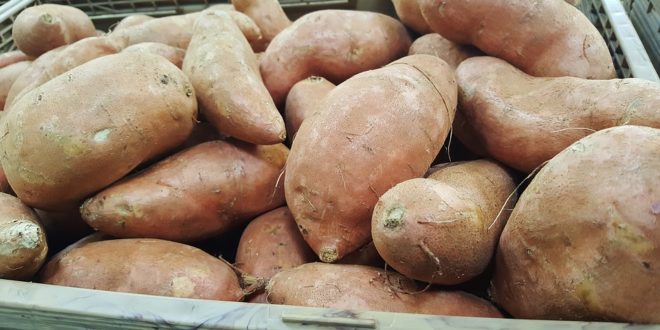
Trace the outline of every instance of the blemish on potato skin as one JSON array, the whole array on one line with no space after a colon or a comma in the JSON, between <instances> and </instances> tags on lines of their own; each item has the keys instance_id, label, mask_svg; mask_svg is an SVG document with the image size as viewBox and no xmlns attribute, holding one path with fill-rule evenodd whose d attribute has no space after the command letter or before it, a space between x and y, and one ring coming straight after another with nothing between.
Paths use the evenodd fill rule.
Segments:
<instances>
[{"instance_id":1,"label":"blemish on potato skin","mask_svg":"<svg viewBox=\"0 0 660 330\"><path fill-rule=\"evenodd\" d=\"M396 204L385 211L385 217L383 220L383 226L388 229L393 229L400 228L404 223L404 217L406 209L402 205Z\"/></svg>"}]
</instances>

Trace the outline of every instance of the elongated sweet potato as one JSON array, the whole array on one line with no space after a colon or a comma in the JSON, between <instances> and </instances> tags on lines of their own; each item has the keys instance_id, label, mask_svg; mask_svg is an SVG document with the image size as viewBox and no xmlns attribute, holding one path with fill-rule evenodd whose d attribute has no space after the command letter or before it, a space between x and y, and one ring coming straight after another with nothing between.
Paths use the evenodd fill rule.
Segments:
<instances>
[{"instance_id":1,"label":"elongated sweet potato","mask_svg":"<svg viewBox=\"0 0 660 330\"><path fill-rule=\"evenodd\" d=\"M41 225L37 216L34 212L15 197L4 193L0 193L0 279L29 280L39 269L45 260L48 250L45 232Z\"/></svg>"},{"instance_id":2,"label":"elongated sweet potato","mask_svg":"<svg viewBox=\"0 0 660 330\"><path fill-rule=\"evenodd\" d=\"M436 56L442 59L449 64L452 68L456 69L461 62L470 57L478 56L481 52L477 49L471 46L458 44L446 39L437 33L430 33L416 39L412 44L409 50L409 55L420 54L424 54Z\"/></svg>"},{"instance_id":3,"label":"elongated sweet potato","mask_svg":"<svg viewBox=\"0 0 660 330\"><path fill-rule=\"evenodd\" d=\"M282 271L273 277L267 287L269 302L277 304L348 309L352 311L379 311L481 317L501 317L499 311L488 302L464 292L452 291L428 291L420 293L421 288L413 281L393 272L386 272L378 268L355 265L339 265L319 263L310 263L291 269Z\"/></svg>"},{"instance_id":4,"label":"elongated sweet potato","mask_svg":"<svg viewBox=\"0 0 660 330\"><path fill-rule=\"evenodd\" d=\"M314 75L324 77L336 84L360 72L380 67L404 55L410 46L411 40L404 26L395 19L378 13L341 10L320 10L301 17L275 37L267 49L261 62L261 73L268 89L277 105L282 105L290 89L295 83Z\"/></svg>"},{"instance_id":5,"label":"elongated sweet potato","mask_svg":"<svg viewBox=\"0 0 660 330\"><path fill-rule=\"evenodd\" d=\"M27 55L21 51L19 50L14 50L16 51L11 51L1 54L0 55L0 68L3 68L12 64L25 61L31 61L35 58L34 57Z\"/></svg>"},{"instance_id":6,"label":"elongated sweet potato","mask_svg":"<svg viewBox=\"0 0 660 330\"><path fill-rule=\"evenodd\" d=\"M459 111L468 125L454 127L456 135L469 147L482 148L494 158L523 172L530 172L545 161L550 159L572 143L595 131L614 126L627 124L648 126L660 128L660 84L637 79L607 80L588 80L570 77L556 78L536 78L528 75L502 60L490 57L478 57L465 60L456 71L459 88Z\"/></svg>"},{"instance_id":7,"label":"elongated sweet potato","mask_svg":"<svg viewBox=\"0 0 660 330\"><path fill-rule=\"evenodd\" d=\"M427 34L431 32L431 30L428 24L422 14L419 4L417 0L391 0L394 5L396 13L400 20L407 26L416 32L420 34Z\"/></svg>"},{"instance_id":8,"label":"elongated sweet potato","mask_svg":"<svg viewBox=\"0 0 660 330\"><path fill-rule=\"evenodd\" d=\"M278 183L289 151L284 145L257 146L236 142L213 141L201 144L174 155L135 176L122 181L102 191L84 203L81 210L84 220L95 229L119 237L149 237L180 241L193 241L219 234L245 222L257 215L284 204L283 185Z\"/></svg>"},{"instance_id":9,"label":"elongated sweet potato","mask_svg":"<svg viewBox=\"0 0 660 330\"><path fill-rule=\"evenodd\" d=\"M283 10L278 0L232 0L231 2L236 10L242 12L251 18L260 28L263 38L254 50L258 52L265 50L268 45L274 38L274 37L291 24L291 22Z\"/></svg>"},{"instance_id":10,"label":"elongated sweet potato","mask_svg":"<svg viewBox=\"0 0 660 330\"><path fill-rule=\"evenodd\" d=\"M28 55L36 57L50 50L64 45L69 44L84 38L96 36L96 30L90 18L81 10L75 7L55 4L44 4L27 8L20 13L13 22L12 31L12 35L14 42L18 49Z\"/></svg>"},{"instance_id":11,"label":"elongated sweet potato","mask_svg":"<svg viewBox=\"0 0 660 330\"><path fill-rule=\"evenodd\" d=\"M22 62L18 62L7 66L0 69L0 109L4 109L7 98L8 95L12 86L22 73L26 71L30 67L32 62L28 61L24 61Z\"/></svg>"},{"instance_id":12,"label":"elongated sweet potato","mask_svg":"<svg viewBox=\"0 0 660 330\"><path fill-rule=\"evenodd\" d=\"M117 24L112 31L119 31L123 29L141 24L145 22L152 20L156 18L146 15L140 14L133 14L135 15L130 15L126 17L119 22Z\"/></svg>"},{"instance_id":13,"label":"elongated sweet potato","mask_svg":"<svg viewBox=\"0 0 660 330\"><path fill-rule=\"evenodd\" d=\"M502 166L488 160L478 160L461 163L448 163L429 177L409 180L396 185L380 198L374 210L372 220L372 235L375 247L384 260L396 270L409 278L437 284L452 285L465 282L481 274L490 262L500 235L516 199L508 197L515 191L515 181Z\"/></svg>"},{"instance_id":14,"label":"elongated sweet potato","mask_svg":"<svg viewBox=\"0 0 660 330\"><path fill-rule=\"evenodd\" d=\"M285 119L286 129L289 140L293 140L299 128L303 121L317 111L322 100L336 85L321 77L312 76L295 84L291 89L286 99L285 110Z\"/></svg>"},{"instance_id":15,"label":"elongated sweet potato","mask_svg":"<svg viewBox=\"0 0 660 330\"><path fill-rule=\"evenodd\" d=\"M150 54L120 53L98 58L75 68L38 87L17 100L0 122L0 147L4 152L0 160L9 182L19 198L28 205L48 210L66 209L78 204L85 197L109 185L127 174L141 163L163 153L184 141L192 129L197 113L195 94L188 79L179 69L162 57Z\"/></svg>"},{"instance_id":16,"label":"elongated sweet potato","mask_svg":"<svg viewBox=\"0 0 660 330\"><path fill-rule=\"evenodd\" d=\"M318 113L303 123L293 144L287 166L285 181L286 200L306 241L324 262L334 262L369 242L371 214L379 197L397 183L424 175L446 139L455 112L457 92L452 70L442 59L427 55L413 55L397 61L383 68L362 73L353 77L335 88L325 98Z\"/></svg>"},{"instance_id":17,"label":"elongated sweet potato","mask_svg":"<svg viewBox=\"0 0 660 330\"><path fill-rule=\"evenodd\" d=\"M294 219L287 207L282 207L264 214L254 219L245 229L241 237L236 256L235 266L250 275L262 278L269 279L281 271L307 263L315 261L315 255L306 243L298 230ZM265 292L261 292L250 298L249 302L267 303Z\"/></svg>"},{"instance_id":18,"label":"elongated sweet potato","mask_svg":"<svg viewBox=\"0 0 660 330\"><path fill-rule=\"evenodd\" d=\"M118 38L94 37L90 37L74 43L70 45L66 45L50 51L42 55L33 62L31 66L20 75L12 86L8 94L5 109L7 109L19 98L28 92L42 85L55 77L89 61L103 56L117 53L126 46L126 40Z\"/></svg>"},{"instance_id":19,"label":"elongated sweet potato","mask_svg":"<svg viewBox=\"0 0 660 330\"><path fill-rule=\"evenodd\" d=\"M522 194L504 230L499 243L491 292L494 300L515 317L524 318L577 320L605 320L638 323L660 323L660 221L660 129L637 126L623 126L603 130L577 141L552 159L537 175Z\"/></svg>"},{"instance_id":20,"label":"elongated sweet potato","mask_svg":"<svg viewBox=\"0 0 660 330\"><path fill-rule=\"evenodd\" d=\"M161 56L165 58L169 61L174 64L179 68L183 67L182 66L183 62L186 52L184 49L173 47L165 44L150 42L144 42L127 47L122 51L129 52L138 52L149 53Z\"/></svg>"},{"instance_id":21,"label":"elongated sweet potato","mask_svg":"<svg viewBox=\"0 0 660 330\"><path fill-rule=\"evenodd\" d=\"M50 284L110 291L126 292L175 297L232 301L240 301L244 296L235 273L226 263L196 248L178 243L154 239L118 239L99 241L85 242L58 255L45 266L40 278L40 282Z\"/></svg>"},{"instance_id":22,"label":"elongated sweet potato","mask_svg":"<svg viewBox=\"0 0 660 330\"><path fill-rule=\"evenodd\" d=\"M203 114L221 133L255 144L274 144L283 142L286 137L284 121L269 94L260 77L257 60L247 41L226 12L218 11L208 11L201 14L195 25L192 39L184 60L183 69L190 79L196 91Z\"/></svg>"},{"instance_id":23,"label":"elongated sweet potato","mask_svg":"<svg viewBox=\"0 0 660 330\"><path fill-rule=\"evenodd\" d=\"M487 54L507 61L530 75L541 77L553 77L570 76L591 79L608 79L616 77L612 60L606 42L588 18L573 6L563 1L495 0L419 0L421 10L432 31L442 34L446 38L457 43L474 45Z\"/></svg>"}]
</instances>

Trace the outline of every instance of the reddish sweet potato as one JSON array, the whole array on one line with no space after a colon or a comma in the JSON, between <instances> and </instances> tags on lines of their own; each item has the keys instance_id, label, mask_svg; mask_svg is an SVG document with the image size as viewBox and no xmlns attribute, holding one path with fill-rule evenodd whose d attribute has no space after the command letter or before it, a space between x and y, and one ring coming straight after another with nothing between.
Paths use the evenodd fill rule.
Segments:
<instances>
[{"instance_id":1,"label":"reddish sweet potato","mask_svg":"<svg viewBox=\"0 0 660 330\"><path fill-rule=\"evenodd\" d=\"M291 269L282 271L273 277L267 287L269 302L277 304L348 309L352 311L377 311L481 317L501 317L499 311L488 302L464 292L452 291L428 291L420 293L421 289L415 282L398 274L367 266L351 265L338 265L319 263L310 263Z\"/></svg>"},{"instance_id":2,"label":"reddish sweet potato","mask_svg":"<svg viewBox=\"0 0 660 330\"><path fill-rule=\"evenodd\" d=\"M318 113L303 123L293 144L286 171L285 182L286 200L307 242L324 262L334 262L369 242L371 215L378 198L395 184L424 174L444 143L455 113L457 90L452 70L442 59L427 55L413 55L395 62L383 68L356 75L331 91L320 105Z\"/></svg>"},{"instance_id":3,"label":"reddish sweet potato","mask_svg":"<svg viewBox=\"0 0 660 330\"><path fill-rule=\"evenodd\" d=\"M278 34L287 27L292 24L283 10L278 0L232 0L231 2L237 11L242 12L248 16L258 25L263 37L260 43L253 49L258 52L265 50L268 45L274 38Z\"/></svg>"},{"instance_id":4,"label":"reddish sweet potato","mask_svg":"<svg viewBox=\"0 0 660 330\"><path fill-rule=\"evenodd\" d=\"M431 32L430 28L428 24L422 15L419 5L418 0L392 0L398 17L404 24L416 32L420 34L427 34Z\"/></svg>"},{"instance_id":5,"label":"reddish sweet potato","mask_svg":"<svg viewBox=\"0 0 660 330\"><path fill-rule=\"evenodd\" d=\"M446 38L457 43L474 45L487 54L505 60L531 75L541 77L553 77L570 76L591 79L610 79L616 76L612 60L606 42L588 18L578 9L564 1L494 0L419 0L422 13L433 31L441 34Z\"/></svg>"},{"instance_id":6,"label":"reddish sweet potato","mask_svg":"<svg viewBox=\"0 0 660 330\"><path fill-rule=\"evenodd\" d=\"M213 141L201 144L174 155L135 176L122 181L102 191L85 202L80 210L85 221L94 228L117 237L149 237L180 241L193 241L220 234L284 203L283 184L278 184L289 150L283 145L257 146L236 142Z\"/></svg>"},{"instance_id":7,"label":"reddish sweet potato","mask_svg":"<svg viewBox=\"0 0 660 330\"><path fill-rule=\"evenodd\" d=\"M290 89L295 83L314 75L324 77L336 84L360 72L380 67L404 55L410 46L411 40L404 26L395 19L378 13L341 10L321 10L304 15L275 37L265 52L261 65L261 73L268 89L277 105L282 105Z\"/></svg>"},{"instance_id":8,"label":"reddish sweet potato","mask_svg":"<svg viewBox=\"0 0 660 330\"><path fill-rule=\"evenodd\" d=\"M45 4L27 8L20 13L13 22L12 31L13 40L18 49L28 55L36 57L50 50L64 45L69 44L84 38L96 36L96 30L90 18L80 9L70 6L51 4Z\"/></svg>"},{"instance_id":9,"label":"reddish sweet potato","mask_svg":"<svg viewBox=\"0 0 660 330\"><path fill-rule=\"evenodd\" d=\"M637 126L624 126L602 130L577 141L552 159L537 175L522 194L504 230L499 243L491 292L494 300L515 317L522 318L575 320L604 320L637 323L660 323L660 194L660 129Z\"/></svg>"},{"instance_id":10,"label":"reddish sweet potato","mask_svg":"<svg viewBox=\"0 0 660 330\"><path fill-rule=\"evenodd\" d=\"M30 66L32 62L28 61L24 61L22 62L18 62L7 66L0 69L0 109L4 109L6 100L12 86L22 73L26 71Z\"/></svg>"},{"instance_id":11,"label":"reddish sweet potato","mask_svg":"<svg viewBox=\"0 0 660 330\"><path fill-rule=\"evenodd\" d=\"M138 52L149 53L161 56L165 58L169 61L174 64L179 68L183 67L182 66L184 57L186 53L184 49L173 47L165 44L150 42L146 42L133 45L126 48L122 51L129 52Z\"/></svg>"},{"instance_id":12,"label":"reddish sweet potato","mask_svg":"<svg viewBox=\"0 0 660 330\"><path fill-rule=\"evenodd\" d=\"M14 50L16 51L11 51L1 54L0 55L0 68L3 68L12 64L25 61L31 61L35 58L34 57L27 55L21 51L19 50Z\"/></svg>"},{"instance_id":13,"label":"reddish sweet potato","mask_svg":"<svg viewBox=\"0 0 660 330\"><path fill-rule=\"evenodd\" d=\"M293 141L294 137L303 121L317 111L322 100L336 85L321 77L312 76L295 84L291 89L286 99L285 110L285 117L286 131L290 141Z\"/></svg>"},{"instance_id":14,"label":"reddish sweet potato","mask_svg":"<svg viewBox=\"0 0 660 330\"><path fill-rule=\"evenodd\" d=\"M477 49L471 46L458 44L446 39L439 34L435 33L431 33L420 37L413 42L409 50L409 55L420 54L424 54L436 56L447 62L452 68L456 69L461 62L470 57L478 56L481 52Z\"/></svg>"},{"instance_id":15,"label":"reddish sweet potato","mask_svg":"<svg viewBox=\"0 0 660 330\"><path fill-rule=\"evenodd\" d=\"M235 273L226 263L196 248L178 243L154 239L119 239L91 242L85 242L56 256L45 267L40 277L40 282L50 284L110 291L126 292L175 297L232 301L241 301L244 295Z\"/></svg>"}]
</instances>

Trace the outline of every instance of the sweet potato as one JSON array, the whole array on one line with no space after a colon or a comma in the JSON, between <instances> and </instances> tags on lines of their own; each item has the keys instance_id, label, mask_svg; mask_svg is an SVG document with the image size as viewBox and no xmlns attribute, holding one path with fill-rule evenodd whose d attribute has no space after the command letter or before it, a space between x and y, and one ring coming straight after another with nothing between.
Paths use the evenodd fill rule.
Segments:
<instances>
[{"instance_id":1,"label":"sweet potato","mask_svg":"<svg viewBox=\"0 0 660 330\"><path fill-rule=\"evenodd\" d=\"M236 10L245 14L251 18L258 26L262 34L263 38L254 50L258 52L265 50L268 45L274 38L278 34L287 27L291 25L291 22L283 10L278 0L232 0L231 2Z\"/></svg>"},{"instance_id":2,"label":"sweet potato","mask_svg":"<svg viewBox=\"0 0 660 330\"><path fill-rule=\"evenodd\" d=\"M186 76L172 64L160 56L134 53L120 53L102 57L83 64L45 83L18 99L0 122L0 147L4 152L0 160L9 182L19 198L28 205L48 210L66 209L78 204L85 197L109 185L127 174L141 163L163 153L184 141L192 129L197 113L195 94Z\"/></svg>"},{"instance_id":3,"label":"sweet potato","mask_svg":"<svg viewBox=\"0 0 660 330\"><path fill-rule=\"evenodd\" d=\"M471 46L458 44L446 39L439 34L435 33L430 33L416 39L412 44L409 50L409 55L422 54L437 56L447 62L452 68L456 69L461 62L470 57L478 56L481 52L477 49Z\"/></svg>"},{"instance_id":4,"label":"sweet potato","mask_svg":"<svg viewBox=\"0 0 660 330\"><path fill-rule=\"evenodd\" d=\"M45 232L39 221L38 217L34 212L15 197L4 193L0 193L0 279L26 280L30 280L39 269L45 260L48 250Z\"/></svg>"},{"instance_id":5,"label":"sweet potato","mask_svg":"<svg viewBox=\"0 0 660 330\"><path fill-rule=\"evenodd\" d=\"M84 243L65 251L48 262L39 278L42 283L101 290L187 298L233 301L240 301L244 296L235 273L226 263L196 248L178 243L154 239L118 239Z\"/></svg>"},{"instance_id":6,"label":"sweet potato","mask_svg":"<svg viewBox=\"0 0 660 330\"><path fill-rule=\"evenodd\" d=\"M8 95L12 86L22 73L26 71L30 66L32 62L28 61L24 61L22 62L18 62L7 66L0 69L0 109L4 109L7 98Z\"/></svg>"},{"instance_id":7,"label":"sweet potato","mask_svg":"<svg viewBox=\"0 0 660 330\"><path fill-rule=\"evenodd\" d=\"M304 121L293 144L287 164L285 183L286 200L306 241L324 262L334 262L369 242L371 213L379 197L397 183L424 175L445 141L455 113L457 91L452 69L441 59L427 55L413 55L397 61L383 68L358 74L335 88L328 94L311 120Z\"/></svg>"},{"instance_id":8,"label":"sweet potato","mask_svg":"<svg viewBox=\"0 0 660 330\"><path fill-rule=\"evenodd\" d=\"M54 78L76 67L92 60L103 56L117 53L126 46L126 39L112 39L104 37L90 37L74 43L70 45L66 45L50 51L42 55L33 62L31 66L20 75L12 86L8 94L5 109L7 109L19 98L28 92L40 86Z\"/></svg>"},{"instance_id":9,"label":"sweet potato","mask_svg":"<svg viewBox=\"0 0 660 330\"><path fill-rule=\"evenodd\" d=\"M465 60L456 71L459 88L459 111L468 124L461 127L455 126L455 133L468 147L475 145L484 149L494 158L523 172L529 172L554 156L574 142L595 131L614 126L627 124L648 126L660 128L660 84L637 79L607 80L599 81L568 77L556 78L536 78L528 75L502 60L490 57L479 57Z\"/></svg>"},{"instance_id":10,"label":"sweet potato","mask_svg":"<svg viewBox=\"0 0 660 330\"><path fill-rule=\"evenodd\" d=\"M141 24L152 20L156 18L147 15L139 14L133 14L135 15L130 15L119 21L112 31L119 31L123 29Z\"/></svg>"},{"instance_id":11,"label":"sweet potato","mask_svg":"<svg viewBox=\"0 0 660 330\"><path fill-rule=\"evenodd\" d=\"M90 18L80 9L70 6L51 4L45 4L27 8L20 13L13 22L12 35L14 42L18 49L28 55L36 57L50 50L64 45L69 44L84 38L96 36L96 30Z\"/></svg>"},{"instance_id":12,"label":"sweet potato","mask_svg":"<svg viewBox=\"0 0 660 330\"><path fill-rule=\"evenodd\" d=\"M183 70L190 78L195 90L204 116L223 134L256 144L274 144L282 142L286 137L284 121L274 104L260 76L256 57L245 38L226 12L220 11L206 11L200 15L195 25L192 39L183 63Z\"/></svg>"},{"instance_id":13,"label":"sweet potato","mask_svg":"<svg viewBox=\"0 0 660 330\"><path fill-rule=\"evenodd\" d=\"M421 10L432 31L439 33L448 39L457 43L474 45L488 55L503 59L532 76L545 77L554 77L569 76L591 79L608 79L616 77L612 60L606 42L595 27L580 10L563 1L495 0L419 0Z\"/></svg>"},{"instance_id":14,"label":"sweet potato","mask_svg":"<svg viewBox=\"0 0 660 330\"><path fill-rule=\"evenodd\" d=\"M315 261L315 255L306 243L298 230L294 219L287 207L281 207L255 218L245 229L241 237L236 255L235 266L246 273L260 278L269 279L281 271L307 263ZM267 303L265 293L262 292L250 298L249 302Z\"/></svg>"},{"instance_id":15,"label":"sweet potato","mask_svg":"<svg viewBox=\"0 0 660 330\"><path fill-rule=\"evenodd\" d=\"M481 317L501 317L499 311L488 302L464 292L452 291L428 291L420 293L421 288L413 281L393 272L386 272L378 268L355 265L339 265L319 263L310 263L291 269L282 271L273 277L267 287L269 302L277 304L348 309L352 311L377 311Z\"/></svg>"},{"instance_id":16,"label":"sweet potato","mask_svg":"<svg viewBox=\"0 0 660 330\"><path fill-rule=\"evenodd\" d=\"M431 32L429 25L424 18L421 12L419 4L417 0L392 0L396 13L399 18L405 25L413 30L418 33L423 35Z\"/></svg>"},{"instance_id":17,"label":"sweet potato","mask_svg":"<svg viewBox=\"0 0 660 330\"><path fill-rule=\"evenodd\" d=\"M380 67L404 55L410 46L411 40L404 26L395 19L378 13L341 10L320 10L301 17L275 37L267 49L261 62L261 74L268 89L277 105L283 105L288 92L295 83L314 75L324 77L336 84L360 72Z\"/></svg>"},{"instance_id":18,"label":"sweet potato","mask_svg":"<svg viewBox=\"0 0 660 330\"><path fill-rule=\"evenodd\" d=\"M283 184L278 184L289 150L283 145L257 146L236 142L213 141L201 144L174 155L135 176L122 181L102 191L85 202L81 208L83 219L93 228L117 237L149 237L180 241L193 241L220 234L284 203Z\"/></svg>"},{"instance_id":19,"label":"sweet potato","mask_svg":"<svg viewBox=\"0 0 660 330\"><path fill-rule=\"evenodd\" d=\"M484 271L491 259L501 232L515 202L515 196L508 198L515 190L515 182L505 168L487 159L461 163L448 163L429 177L409 180L398 184L381 196L374 210L372 220L372 235L375 247L384 260L396 270L409 278L442 285L453 285L468 281Z\"/></svg>"},{"instance_id":20,"label":"sweet potato","mask_svg":"<svg viewBox=\"0 0 660 330\"><path fill-rule=\"evenodd\" d=\"M26 55L26 54L19 50L14 50L16 51L11 51L1 54L0 55L0 68L3 68L12 64L25 61L31 61L35 58L34 57Z\"/></svg>"},{"instance_id":21,"label":"sweet potato","mask_svg":"<svg viewBox=\"0 0 660 330\"><path fill-rule=\"evenodd\" d=\"M297 131L304 120L318 110L318 107L322 100L336 85L321 77L313 76L294 84L287 96L285 106L285 117L286 131L290 141L293 141Z\"/></svg>"},{"instance_id":22,"label":"sweet potato","mask_svg":"<svg viewBox=\"0 0 660 330\"><path fill-rule=\"evenodd\" d=\"M602 320L641 323L660 323L660 222L660 129L637 126L623 126L603 130L577 141L552 159L537 175L522 194L504 230L499 243L491 292L495 301L516 317L525 318L579 320Z\"/></svg>"},{"instance_id":23,"label":"sweet potato","mask_svg":"<svg viewBox=\"0 0 660 330\"><path fill-rule=\"evenodd\" d=\"M150 42L135 44L124 49L123 51L128 52L138 52L149 53L161 56L165 58L169 61L174 64L179 68L183 67L182 66L184 57L186 53L184 49L173 47L165 44Z\"/></svg>"},{"instance_id":24,"label":"sweet potato","mask_svg":"<svg viewBox=\"0 0 660 330\"><path fill-rule=\"evenodd\" d=\"M352 253L337 261L338 264L360 265L378 267L382 267L386 265L386 263L379 254L372 240L372 242L358 249Z\"/></svg>"}]
</instances>

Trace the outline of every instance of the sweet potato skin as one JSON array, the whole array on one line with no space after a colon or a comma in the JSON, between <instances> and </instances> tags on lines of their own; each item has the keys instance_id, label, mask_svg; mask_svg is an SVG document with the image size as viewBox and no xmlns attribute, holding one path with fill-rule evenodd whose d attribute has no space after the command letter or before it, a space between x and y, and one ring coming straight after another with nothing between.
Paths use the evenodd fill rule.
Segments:
<instances>
[{"instance_id":1,"label":"sweet potato skin","mask_svg":"<svg viewBox=\"0 0 660 330\"><path fill-rule=\"evenodd\" d=\"M18 62L7 66L0 69L0 108L4 109L5 104L9 93L12 86L22 73L26 71L30 67L31 63L30 61L25 61L21 62Z\"/></svg>"},{"instance_id":2,"label":"sweet potato skin","mask_svg":"<svg viewBox=\"0 0 660 330\"><path fill-rule=\"evenodd\" d=\"M540 77L555 77L570 76L589 79L610 79L616 77L612 60L606 43L596 28L577 8L563 1L495 0L419 0L420 8L432 30L457 43L474 45L487 54L507 61L530 75Z\"/></svg>"},{"instance_id":3,"label":"sweet potato skin","mask_svg":"<svg viewBox=\"0 0 660 330\"><path fill-rule=\"evenodd\" d=\"M162 57L149 54L120 53L95 59L49 81L21 97L0 122L0 131L3 137L0 147L5 151L0 160L9 182L19 198L28 205L47 210L67 209L79 203L83 199L124 176L143 162L174 147L186 139L196 120L196 100L191 84L182 72Z\"/></svg>"},{"instance_id":4,"label":"sweet potato skin","mask_svg":"<svg viewBox=\"0 0 660 330\"><path fill-rule=\"evenodd\" d=\"M481 52L477 49L471 46L458 44L447 39L436 33L430 33L416 39L411 45L408 55L423 54L436 56L442 59L450 65L455 70L461 62L470 57L478 56Z\"/></svg>"},{"instance_id":5,"label":"sweet potato skin","mask_svg":"<svg viewBox=\"0 0 660 330\"><path fill-rule=\"evenodd\" d=\"M45 232L36 214L16 197L4 193L0 193L0 279L25 280L30 280L45 261L48 250Z\"/></svg>"},{"instance_id":6,"label":"sweet potato skin","mask_svg":"<svg viewBox=\"0 0 660 330\"><path fill-rule=\"evenodd\" d=\"M117 24L112 31L114 32L116 31L120 31L129 27L135 26L154 19L156 18L147 15L137 14L133 14L135 15L130 15L126 17L119 22Z\"/></svg>"},{"instance_id":7,"label":"sweet potato skin","mask_svg":"<svg viewBox=\"0 0 660 330\"><path fill-rule=\"evenodd\" d=\"M491 292L494 300L515 317L522 318L578 320L602 320L641 323L660 323L660 267L660 233L658 219L660 212L660 129L637 126L621 126L600 131L577 141L552 159L537 175L522 194L504 230L499 243Z\"/></svg>"},{"instance_id":8,"label":"sweet potato skin","mask_svg":"<svg viewBox=\"0 0 660 330\"><path fill-rule=\"evenodd\" d=\"M81 208L83 219L93 228L117 237L146 237L182 241L194 241L223 233L249 220L255 216L284 204L283 185L279 180L289 151L284 145L258 146L237 142L212 141L201 144L169 157L143 172L120 182L102 191L85 202Z\"/></svg>"},{"instance_id":9,"label":"sweet potato skin","mask_svg":"<svg viewBox=\"0 0 660 330\"><path fill-rule=\"evenodd\" d=\"M515 182L504 167L487 159L467 162L449 163L426 178L413 179L400 183L381 196L374 210L372 221L372 237L379 254L397 271L410 278L435 284L450 285L463 283L482 273L491 261L500 234L515 203Z\"/></svg>"},{"instance_id":10,"label":"sweet potato skin","mask_svg":"<svg viewBox=\"0 0 660 330\"><path fill-rule=\"evenodd\" d=\"M410 46L411 40L404 26L395 19L378 13L341 10L321 10L306 14L276 36L266 50L260 66L263 79L275 102L278 106L283 104L290 89L297 82L313 75L321 76L336 84L360 72L380 67L404 55Z\"/></svg>"},{"instance_id":11,"label":"sweet potato skin","mask_svg":"<svg viewBox=\"0 0 660 330\"><path fill-rule=\"evenodd\" d=\"M14 42L18 49L28 55L36 57L50 50L64 45L69 44L84 38L96 36L96 30L90 18L80 9L70 6L51 4L44 4L27 8L18 15L13 23L12 30L12 35Z\"/></svg>"},{"instance_id":12,"label":"sweet potato skin","mask_svg":"<svg viewBox=\"0 0 660 330\"><path fill-rule=\"evenodd\" d=\"M290 141L292 142L303 121L317 111L322 100L330 91L337 86L322 77L313 76L294 84L287 96L285 106L285 119L286 131Z\"/></svg>"},{"instance_id":13,"label":"sweet potato skin","mask_svg":"<svg viewBox=\"0 0 660 330\"><path fill-rule=\"evenodd\" d=\"M402 0L392 0L397 15L402 22L407 26L416 32L423 35L427 34L431 32L431 30L428 24L422 14L418 1Z\"/></svg>"},{"instance_id":14,"label":"sweet potato skin","mask_svg":"<svg viewBox=\"0 0 660 330\"><path fill-rule=\"evenodd\" d=\"M660 85L639 79L589 80L569 77L555 78L536 78L528 75L502 60L490 57L476 57L464 61L456 71L459 88L459 112L466 122L465 126L454 126L455 133L467 147L481 148L494 158L520 171L529 172L554 156L575 141L598 130L619 125L631 124L660 128Z\"/></svg>"},{"instance_id":15,"label":"sweet potato skin","mask_svg":"<svg viewBox=\"0 0 660 330\"><path fill-rule=\"evenodd\" d=\"M142 52L149 53L161 56L165 58L179 68L182 68L183 60L185 56L186 52L184 49L173 47L165 44L149 42L144 42L127 47L122 51L129 52Z\"/></svg>"},{"instance_id":16,"label":"sweet potato skin","mask_svg":"<svg viewBox=\"0 0 660 330\"><path fill-rule=\"evenodd\" d=\"M452 70L444 61L430 55L414 55L399 60L383 68L359 74L333 89L325 98L317 114L303 123L293 144L286 168L285 185L286 200L307 242L324 262L334 262L369 242L371 213L379 197L395 184L424 174L439 151L448 133L455 111L457 92Z\"/></svg>"},{"instance_id":17,"label":"sweet potato skin","mask_svg":"<svg viewBox=\"0 0 660 330\"><path fill-rule=\"evenodd\" d=\"M64 286L87 288L101 290L187 298L233 301L239 301L244 297L235 273L226 263L196 248L178 243L153 239L118 239L92 242L81 244L58 255L46 265L40 277L40 282Z\"/></svg>"},{"instance_id":18,"label":"sweet potato skin","mask_svg":"<svg viewBox=\"0 0 660 330\"><path fill-rule=\"evenodd\" d=\"M0 68L3 68L12 64L25 61L30 61L34 60L34 57L27 55L19 50L14 50L0 54Z\"/></svg>"},{"instance_id":19,"label":"sweet potato skin","mask_svg":"<svg viewBox=\"0 0 660 330\"><path fill-rule=\"evenodd\" d=\"M298 267L280 272L272 278L267 287L269 303L301 306L339 308L354 311L378 311L444 315L484 317L502 317L498 310L488 302L466 293L455 291L429 291L421 293L409 294L421 290L414 281L392 272L386 272L378 268L356 265L344 265L317 263L309 263Z\"/></svg>"},{"instance_id":20,"label":"sweet potato skin","mask_svg":"<svg viewBox=\"0 0 660 330\"><path fill-rule=\"evenodd\" d=\"M278 0L232 0L231 2L236 10L245 14L251 18L258 26L261 31L263 38L259 44L254 47L255 52L262 52L274 38L274 37L291 24L291 22L283 10Z\"/></svg>"}]
</instances>

